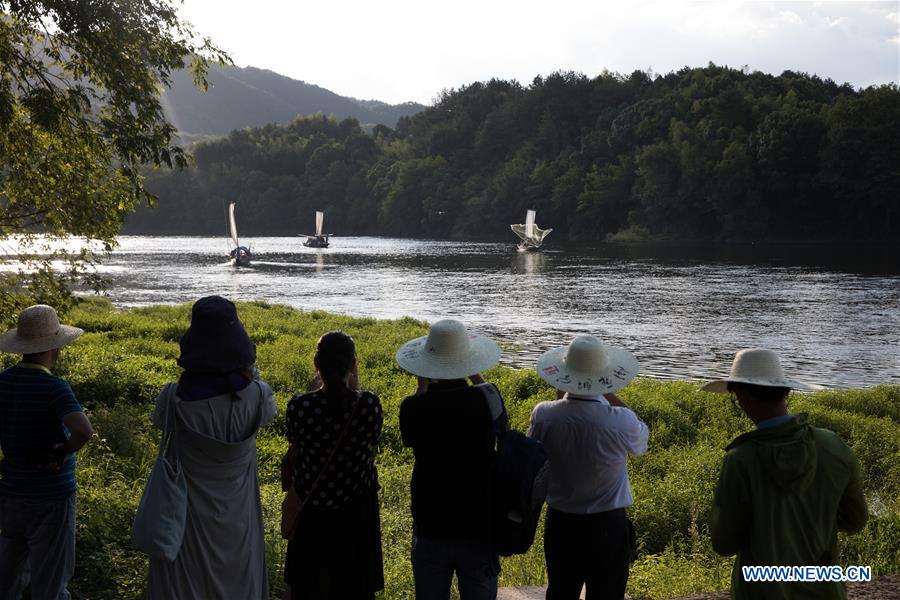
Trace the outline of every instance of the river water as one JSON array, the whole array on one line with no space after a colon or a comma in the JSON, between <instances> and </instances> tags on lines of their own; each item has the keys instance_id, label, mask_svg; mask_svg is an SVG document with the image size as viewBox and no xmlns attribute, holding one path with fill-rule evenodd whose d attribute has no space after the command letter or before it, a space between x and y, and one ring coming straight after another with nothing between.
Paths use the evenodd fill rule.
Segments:
<instances>
[{"instance_id":1,"label":"river water","mask_svg":"<svg viewBox=\"0 0 900 600\"><path fill-rule=\"evenodd\" d=\"M125 237L99 270L111 282L106 294L119 306L188 302L205 295L220 294L235 300L259 299L300 308L382 318L409 316L429 321L452 316L493 337L504 345L504 363L529 368L543 349L567 343L575 334L589 333L635 352L644 375L668 379L707 378L727 372L733 352L743 347L760 346L779 351L790 377L830 387L861 387L900 382L900 250L895 246L829 246L595 245L549 246L541 253L517 253L514 243L470 243L359 237L333 238L331 249L306 249L299 238L255 238L250 240L255 258L251 267L234 268L225 261L226 243L219 237Z\"/></svg>"}]
</instances>

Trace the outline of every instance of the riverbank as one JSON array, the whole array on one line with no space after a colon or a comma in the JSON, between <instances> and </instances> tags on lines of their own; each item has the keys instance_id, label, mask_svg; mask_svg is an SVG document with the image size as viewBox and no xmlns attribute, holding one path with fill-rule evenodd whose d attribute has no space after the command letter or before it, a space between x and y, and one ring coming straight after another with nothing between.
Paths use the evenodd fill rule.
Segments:
<instances>
[{"instance_id":1,"label":"riverbank","mask_svg":"<svg viewBox=\"0 0 900 600\"><path fill-rule=\"evenodd\" d=\"M78 560L71 589L87 599L136 599L142 596L147 560L129 548L130 524L147 474L155 456L157 435L149 419L153 400L164 383L178 378L178 340L188 325L189 305L145 307L122 312L101 299L83 302L66 319L88 333L63 352L57 371L69 380L101 437L79 456ZM632 570L628 593L635 598L666 598L727 588L732 561L712 553L706 527L713 488L725 444L751 426L722 397L698 392L696 383L638 379L620 394L651 427L650 452L630 462L630 477L636 501L630 512L638 532L640 555ZM413 455L401 445L397 418L400 400L415 389L415 380L395 367L394 352L405 341L428 331L425 323L411 319L385 320L346 317L318 311L308 312L257 302L239 304L240 315L257 346L258 366L263 378L273 386L282 415L286 402L313 376L312 355L319 334L339 328L353 335L358 345L361 385L379 394L385 410L385 429L379 452L386 600L412 598L412 577L408 558L410 541L409 486ZM836 430L857 451L875 515L862 533L841 539L841 563L871 565L876 574L900 573L900 386L880 386L863 390L828 391L791 397L791 411L809 413L814 423ZM281 415L257 437L272 599L280 597L284 544L277 535L281 494L277 466L286 446ZM501 388L513 426L524 431L533 405L554 395L533 371L498 367L485 374ZM528 554L504 559L501 586L541 585L546 579L540 538ZM7 365L15 358L5 354Z\"/></svg>"}]
</instances>

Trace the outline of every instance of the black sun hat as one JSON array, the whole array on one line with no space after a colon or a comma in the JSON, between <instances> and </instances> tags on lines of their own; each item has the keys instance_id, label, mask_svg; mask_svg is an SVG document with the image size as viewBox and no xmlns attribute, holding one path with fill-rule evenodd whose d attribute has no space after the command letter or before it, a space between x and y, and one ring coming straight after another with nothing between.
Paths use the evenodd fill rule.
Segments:
<instances>
[{"instance_id":1,"label":"black sun hat","mask_svg":"<svg viewBox=\"0 0 900 600\"><path fill-rule=\"evenodd\" d=\"M225 298L216 295L202 298L195 302L192 309L190 326L179 342L181 353L177 361L182 368L192 371L211 373L228 373L251 367L255 363L256 355L255 346L238 317L235 304Z\"/></svg>"}]
</instances>

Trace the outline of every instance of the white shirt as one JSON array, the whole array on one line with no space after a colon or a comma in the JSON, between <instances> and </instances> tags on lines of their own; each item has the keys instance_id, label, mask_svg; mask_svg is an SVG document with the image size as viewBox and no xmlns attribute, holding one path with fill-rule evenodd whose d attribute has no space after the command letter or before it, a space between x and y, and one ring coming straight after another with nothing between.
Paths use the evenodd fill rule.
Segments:
<instances>
[{"instance_id":1,"label":"white shirt","mask_svg":"<svg viewBox=\"0 0 900 600\"><path fill-rule=\"evenodd\" d=\"M567 394L563 399L540 403L533 409L528 435L543 443L550 462L550 480L547 499L548 506L563 512L578 514L591 514L625 507L634 503L628 478L626 458L628 454L641 455L646 452L649 433L647 425L629 408L611 406L603 396L578 396Z\"/></svg>"}]
</instances>

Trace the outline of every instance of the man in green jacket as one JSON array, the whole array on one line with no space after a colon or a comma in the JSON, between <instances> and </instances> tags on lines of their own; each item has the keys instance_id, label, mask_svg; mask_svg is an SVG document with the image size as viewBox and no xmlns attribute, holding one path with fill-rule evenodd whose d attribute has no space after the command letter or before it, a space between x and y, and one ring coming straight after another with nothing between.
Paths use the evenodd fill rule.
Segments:
<instances>
[{"instance_id":1,"label":"man in green jacket","mask_svg":"<svg viewBox=\"0 0 900 600\"><path fill-rule=\"evenodd\" d=\"M786 402L790 389L809 390L810 386L787 380L774 352L762 349L745 349L736 354L729 378L708 383L702 390L731 394L744 413L756 424L756 429L740 436L728 446L715 494L710 524L713 548L721 555L736 555L732 577L732 598L777 600L802 598L846 599L844 584L837 581L796 581L799 571L782 571L779 578L795 581L751 581L744 567L765 566L824 567L838 565L837 531L859 532L867 522L868 513L862 487L859 464L852 450L832 431L811 426L804 414L788 414Z\"/></svg>"}]
</instances>

